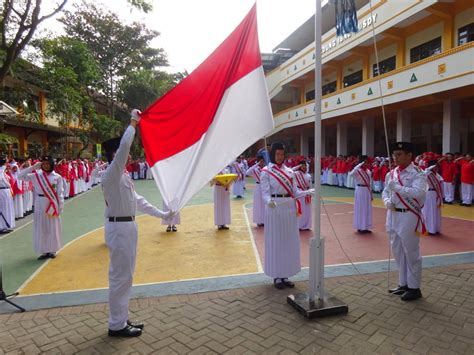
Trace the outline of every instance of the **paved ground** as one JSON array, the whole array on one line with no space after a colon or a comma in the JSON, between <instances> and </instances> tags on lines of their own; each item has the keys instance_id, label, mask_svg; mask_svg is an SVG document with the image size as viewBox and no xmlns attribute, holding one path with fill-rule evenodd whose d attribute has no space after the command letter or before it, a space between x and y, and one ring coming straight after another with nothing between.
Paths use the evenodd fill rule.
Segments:
<instances>
[{"instance_id":1,"label":"paved ground","mask_svg":"<svg viewBox=\"0 0 474 355\"><path fill-rule=\"evenodd\" d=\"M307 321L286 304L287 290L279 291L268 285L224 291L132 300L131 305L132 318L147 323L143 337L131 339L115 339L106 337L107 304L100 304L0 315L0 354L37 353L67 354L79 352L85 354L125 353L142 354L152 353L167 354L213 354L217 353L250 354L255 353L280 354L329 354L334 353L357 354L474 354L474 264L425 269L423 276L423 299L405 304L398 297L387 295L387 274L331 278L326 280L327 289L349 305L349 315ZM305 290L307 283L297 283L296 293Z\"/></svg>"}]
</instances>

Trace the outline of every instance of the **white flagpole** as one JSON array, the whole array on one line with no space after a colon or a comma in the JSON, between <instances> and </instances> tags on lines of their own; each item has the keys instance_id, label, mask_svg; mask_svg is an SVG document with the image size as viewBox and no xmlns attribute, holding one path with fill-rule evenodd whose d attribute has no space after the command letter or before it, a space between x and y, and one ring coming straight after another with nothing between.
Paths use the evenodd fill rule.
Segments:
<instances>
[{"instance_id":1,"label":"white flagpole","mask_svg":"<svg viewBox=\"0 0 474 355\"><path fill-rule=\"evenodd\" d=\"M315 21L315 110L314 167L314 182L315 193L313 201L313 224L314 236L310 242L310 265L309 272L310 288L309 299L313 304L316 297L321 301L324 297L324 239L321 238L321 148L321 102L322 92L321 79L322 57L322 30L321 23L322 15L321 0L316 0Z\"/></svg>"}]
</instances>

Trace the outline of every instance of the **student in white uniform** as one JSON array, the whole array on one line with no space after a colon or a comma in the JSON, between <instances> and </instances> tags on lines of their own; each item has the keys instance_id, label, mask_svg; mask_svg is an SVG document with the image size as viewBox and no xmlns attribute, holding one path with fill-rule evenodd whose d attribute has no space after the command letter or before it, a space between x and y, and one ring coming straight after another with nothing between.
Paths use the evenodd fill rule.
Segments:
<instances>
[{"instance_id":1,"label":"student in white uniform","mask_svg":"<svg viewBox=\"0 0 474 355\"><path fill-rule=\"evenodd\" d=\"M109 249L110 260L109 271L109 328L108 335L116 337L133 337L141 335L143 324L132 324L128 318L128 308L136 259L137 237L137 225L134 220L137 210L150 215L161 218L169 217L171 213L161 211L146 201L146 199L136 193L131 179L125 168L139 119L139 110L133 110L130 123L123 136L103 143L102 146L106 154L109 164L102 178L102 187L106 204L105 215L105 233L106 243Z\"/></svg>"},{"instance_id":2,"label":"student in white uniform","mask_svg":"<svg viewBox=\"0 0 474 355\"><path fill-rule=\"evenodd\" d=\"M14 207L11 186L9 179L5 172L6 157L0 156L0 233L7 233L11 231L15 228Z\"/></svg>"},{"instance_id":3,"label":"student in white uniform","mask_svg":"<svg viewBox=\"0 0 474 355\"><path fill-rule=\"evenodd\" d=\"M217 227L218 230L228 230L231 223L231 217L230 194L229 188L215 181L214 186L214 223ZM226 168L217 175L228 174L230 169Z\"/></svg>"},{"instance_id":4,"label":"student in white uniform","mask_svg":"<svg viewBox=\"0 0 474 355\"><path fill-rule=\"evenodd\" d=\"M241 161L240 156L235 162L231 164L231 172L238 175L238 179L234 182L233 187L233 194L234 194L236 198L242 198L244 194L245 175L245 171L243 163Z\"/></svg>"},{"instance_id":5,"label":"student in white uniform","mask_svg":"<svg viewBox=\"0 0 474 355\"><path fill-rule=\"evenodd\" d=\"M261 180L262 196L266 205L265 212L265 227L264 231L265 249L264 271L266 275L272 278L277 289L282 289L286 287L293 288L294 284L288 278L295 275L301 270L300 255L300 241L297 218L297 199L306 195L314 193L313 189L303 192L297 188L294 176L294 172L283 164L285 157L284 145L280 143L273 143L270 155L271 163L262 170Z\"/></svg>"},{"instance_id":6,"label":"student in white uniform","mask_svg":"<svg viewBox=\"0 0 474 355\"><path fill-rule=\"evenodd\" d=\"M54 162L51 156L44 156L41 161L21 171L18 176L22 180L32 182L35 197L34 208L34 218L33 233L34 249L37 254L41 254L37 259L55 258L57 251L62 247L62 227L61 216L64 204L63 185L62 177L54 171Z\"/></svg>"},{"instance_id":7,"label":"student in white uniform","mask_svg":"<svg viewBox=\"0 0 474 355\"><path fill-rule=\"evenodd\" d=\"M24 194L23 187L23 181L19 178L20 170L16 161L11 164L11 176L13 177L15 186L11 186L15 192L14 199L15 219L20 219L24 217L23 194Z\"/></svg>"},{"instance_id":8,"label":"student in white uniform","mask_svg":"<svg viewBox=\"0 0 474 355\"><path fill-rule=\"evenodd\" d=\"M371 187L371 172L368 166L368 158L366 155L362 155L359 160L359 164L352 169L349 173L349 176L353 177L355 184L354 205L353 228L357 230L357 232L362 234L371 233L372 223L372 201L373 199Z\"/></svg>"},{"instance_id":9,"label":"student in white uniform","mask_svg":"<svg viewBox=\"0 0 474 355\"><path fill-rule=\"evenodd\" d=\"M262 169L265 165L265 161L263 156L258 156L255 164L246 171L246 175L254 178L256 185L253 195L253 223L257 224L258 228L264 226L264 221L265 205L263 202L260 182Z\"/></svg>"},{"instance_id":10,"label":"student in white uniform","mask_svg":"<svg viewBox=\"0 0 474 355\"><path fill-rule=\"evenodd\" d=\"M300 200L302 212L298 219L298 225L300 231L309 231L312 227L312 195L307 195L298 199ZM295 172L295 178L297 186L301 191L307 191L311 189L312 184L312 180L311 176L308 172L308 165L306 160L300 161L298 166L294 168Z\"/></svg>"},{"instance_id":11,"label":"student in white uniform","mask_svg":"<svg viewBox=\"0 0 474 355\"><path fill-rule=\"evenodd\" d=\"M428 166L424 173L427 177L428 189L425 202L422 211L426 226L427 231L429 235L438 235L441 231L441 209L443 202L443 189L442 191L443 178L438 173L437 160L432 160L428 162Z\"/></svg>"},{"instance_id":12,"label":"student in white uniform","mask_svg":"<svg viewBox=\"0 0 474 355\"><path fill-rule=\"evenodd\" d=\"M426 178L422 170L413 164L413 144L406 142L397 142L392 148L393 157L396 167L386 175L385 184L382 196L385 205L388 210L386 224L387 230L391 243L392 251L399 270L399 286L388 291L393 294L400 295L403 301L411 301L422 297L421 289L422 263L419 234L425 232L422 210L428 188Z\"/></svg>"}]
</instances>

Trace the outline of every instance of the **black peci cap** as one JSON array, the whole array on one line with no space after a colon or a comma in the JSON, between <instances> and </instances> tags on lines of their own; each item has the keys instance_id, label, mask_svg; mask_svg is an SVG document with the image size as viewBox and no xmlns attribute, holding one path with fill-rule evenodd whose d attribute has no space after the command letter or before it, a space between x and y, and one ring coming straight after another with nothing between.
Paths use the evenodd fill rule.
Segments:
<instances>
[{"instance_id":1,"label":"black peci cap","mask_svg":"<svg viewBox=\"0 0 474 355\"><path fill-rule=\"evenodd\" d=\"M109 163L112 161L113 157L113 153L115 153L118 149L120 145L120 142L122 137L117 137L110 139L102 143L102 148L104 149L105 153L106 156Z\"/></svg>"},{"instance_id":2,"label":"black peci cap","mask_svg":"<svg viewBox=\"0 0 474 355\"><path fill-rule=\"evenodd\" d=\"M391 151L401 150L406 152L409 153L414 153L414 147L413 143L407 142L397 142L393 144L392 143Z\"/></svg>"}]
</instances>

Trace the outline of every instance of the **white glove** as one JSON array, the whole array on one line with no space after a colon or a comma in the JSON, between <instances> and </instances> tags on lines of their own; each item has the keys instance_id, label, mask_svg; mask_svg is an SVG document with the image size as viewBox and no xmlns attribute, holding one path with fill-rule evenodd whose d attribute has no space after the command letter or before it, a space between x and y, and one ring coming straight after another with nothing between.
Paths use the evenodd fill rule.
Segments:
<instances>
[{"instance_id":1,"label":"white glove","mask_svg":"<svg viewBox=\"0 0 474 355\"><path fill-rule=\"evenodd\" d=\"M42 164L42 162L40 161L38 162L33 165L33 169L36 170L41 168Z\"/></svg>"},{"instance_id":2,"label":"white glove","mask_svg":"<svg viewBox=\"0 0 474 355\"><path fill-rule=\"evenodd\" d=\"M135 120L138 123L140 120L141 111L137 109L133 109L131 112L131 120Z\"/></svg>"},{"instance_id":3,"label":"white glove","mask_svg":"<svg viewBox=\"0 0 474 355\"><path fill-rule=\"evenodd\" d=\"M392 179L388 184L387 186L388 190L397 192L401 189L401 185L400 185L394 181Z\"/></svg>"},{"instance_id":4,"label":"white glove","mask_svg":"<svg viewBox=\"0 0 474 355\"><path fill-rule=\"evenodd\" d=\"M389 201L388 200L385 204L385 207L388 209L393 209L395 208L395 204L393 202Z\"/></svg>"},{"instance_id":5,"label":"white glove","mask_svg":"<svg viewBox=\"0 0 474 355\"><path fill-rule=\"evenodd\" d=\"M306 195L314 195L315 193L315 189L313 188L310 189L305 191Z\"/></svg>"},{"instance_id":6,"label":"white glove","mask_svg":"<svg viewBox=\"0 0 474 355\"><path fill-rule=\"evenodd\" d=\"M270 208L272 208L272 209L276 207L276 202L273 200L271 200L268 204L267 206Z\"/></svg>"}]
</instances>

